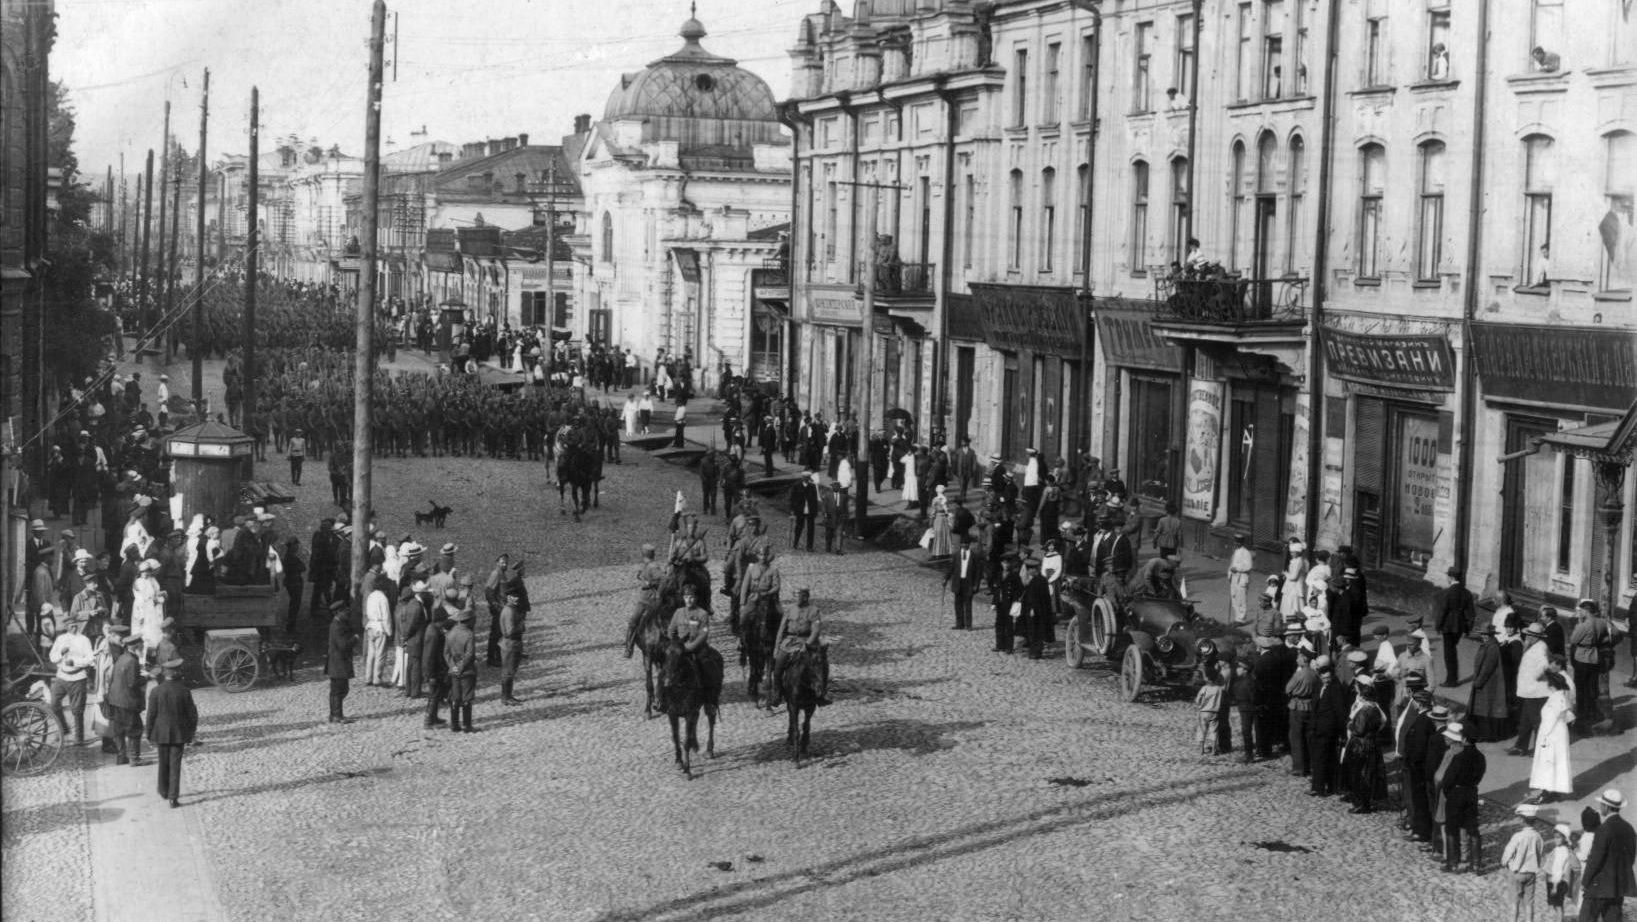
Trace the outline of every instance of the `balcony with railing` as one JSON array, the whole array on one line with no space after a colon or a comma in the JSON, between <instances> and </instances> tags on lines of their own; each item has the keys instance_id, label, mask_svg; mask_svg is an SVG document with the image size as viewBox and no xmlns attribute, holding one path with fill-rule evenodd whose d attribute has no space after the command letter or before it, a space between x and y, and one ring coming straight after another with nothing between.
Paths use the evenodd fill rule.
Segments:
<instances>
[{"instance_id":1,"label":"balcony with railing","mask_svg":"<svg viewBox=\"0 0 1637 922\"><path fill-rule=\"evenodd\" d=\"M1307 292L1310 279L1292 275L1279 278L1247 278L1231 275L1214 277L1178 275L1156 278L1154 286L1155 299L1161 306L1155 321L1161 323L1236 327L1299 324L1305 323Z\"/></svg>"},{"instance_id":2,"label":"balcony with railing","mask_svg":"<svg viewBox=\"0 0 1637 922\"><path fill-rule=\"evenodd\" d=\"M874 295L880 299L913 301L920 300L930 301L934 298L933 279L934 263L906 263L892 259L879 261L874 268ZM860 265L860 279L865 278L869 267Z\"/></svg>"}]
</instances>

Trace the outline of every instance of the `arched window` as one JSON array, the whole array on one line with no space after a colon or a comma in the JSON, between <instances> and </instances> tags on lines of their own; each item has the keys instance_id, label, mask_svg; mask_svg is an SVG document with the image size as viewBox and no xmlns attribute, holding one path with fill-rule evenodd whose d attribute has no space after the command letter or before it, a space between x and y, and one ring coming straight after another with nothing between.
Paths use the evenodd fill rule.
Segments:
<instances>
[{"instance_id":1,"label":"arched window","mask_svg":"<svg viewBox=\"0 0 1637 922\"><path fill-rule=\"evenodd\" d=\"M1147 219L1149 195L1149 164L1139 159L1132 164L1132 198L1131 203L1129 253L1130 267L1133 275L1145 273L1147 265Z\"/></svg>"},{"instance_id":2,"label":"arched window","mask_svg":"<svg viewBox=\"0 0 1637 922\"><path fill-rule=\"evenodd\" d=\"M1077 272L1085 272L1083 248L1089 231L1088 222L1087 192L1090 179L1088 164L1081 163L1076 170L1076 221L1073 244L1074 248L1073 263Z\"/></svg>"},{"instance_id":3,"label":"arched window","mask_svg":"<svg viewBox=\"0 0 1637 922\"><path fill-rule=\"evenodd\" d=\"M1443 142L1434 140L1423 143L1418 149L1419 168L1418 191L1416 279L1420 281L1437 282L1442 259L1444 196L1446 177L1446 148Z\"/></svg>"},{"instance_id":4,"label":"arched window","mask_svg":"<svg viewBox=\"0 0 1637 922\"><path fill-rule=\"evenodd\" d=\"M1522 249L1520 257L1522 285L1526 287L1545 287L1549 281L1553 194L1556 176L1554 144L1552 139L1543 135L1532 135L1524 138L1525 179L1523 192Z\"/></svg>"},{"instance_id":5,"label":"arched window","mask_svg":"<svg viewBox=\"0 0 1637 922\"><path fill-rule=\"evenodd\" d=\"M1601 263L1600 288L1605 291L1632 291L1634 266L1634 245L1637 235L1634 231L1634 186L1637 182L1634 172L1637 168L1637 134L1621 131L1607 135L1603 181L1606 210L1598 225L1601 248Z\"/></svg>"},{"instance_id":6,"label":"arched window","mask_svg":"<svg viewBox=\"0 0 1637 922\"><path fill-rule=\"evenodd\" d=\"M614 236L612 219L610 213L604 212L601 225L601 253L603 261L612 264L614 260Z\"/></svg>"},{"instance_id":7,"label":"arched window","mask_svg":"<svg viewBox=\"0 0 1637 922\"><path fill-rule=\"evenodd\" d=\"M1276 140L1271 132L1263 132L1257 143L1256 184L1256 193L1261 194L1273 194L1276 190Z\"/></svg>"},{"instance_id":8,"label":"arched window","mask_svg":"<svg viewBox=\"0 0 1637 922\"><path fill-rule=\"evenodd\" d=\"M1380 267L1381 229L1386 157L1384 148L1378 144L1369 144L1360 149L1360 189L1357 249L1357 275L1363 279L1380 279Z\"/></svg>"},{"instance_id":9,"label":"arched window","mask_svg":"<svg viewBox=\"0 0 1637 922\"><path fill-rule=\"evenodd\" d=\"M1041 181L1041 245L1040 268L1042 272L1052 272L1055 247L1056 215L1056 206L1055 169L1049 167L1042 170Z\"/></svg>"},{"instance_id":10,"label":"arched window","mask_svg":"<svg viewBox=\"0 0 1637 922\"><path fill-rule=\"evenodd\" d=\"M1303 211L1307 182L1307 165L1305 157L1305 142L1299 134L1290 139L1288 153L1289 196L1287 225L1287 243L1285 257L1285 272L1295 272L1298 267L1298 254L1303 248Z\"/></svg>"},{"instance_id":11,"label":"arched window","mask_svg":"<svg viewBox=\"0 0 1637 922\"><path fill-rule=\"evenodd\" d=\"M1180 261L1185 258L1187 252L1186 243L1189 202L1188 177L1188 162L1186 157L1179 156L1172 159L1169 164L1170 180L1169 184L1171 211L1169 234L1171 260Z\"/></svg>"},{"instance_id":12,"label":"arched window","mask_svg":"<svg viewBox=\"0 0 1637 922\"><path fill-rule=\"evenodd\" d=\"M1228 246L1228 268L1239 268L1240 240L1246 221L1245 210L1246 206L1245 189L1246 149L1242 141L1235 141L1232 150L1230 189L1231 207L1230 211L1231 219Z\"/></svg>"}]
</instances>

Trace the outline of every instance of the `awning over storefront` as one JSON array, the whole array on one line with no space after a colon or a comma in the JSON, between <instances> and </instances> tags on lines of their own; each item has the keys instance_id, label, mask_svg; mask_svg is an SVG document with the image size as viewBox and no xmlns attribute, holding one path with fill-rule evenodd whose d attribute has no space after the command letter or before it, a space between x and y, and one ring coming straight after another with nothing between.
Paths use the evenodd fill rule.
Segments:
<instances>
[{"instance_id":1,"label":"awning over storefront","mask_svg":"<svg viewBox=\"0 0 1637 922\"><path fill-rule=\"evenodd\" d=\"M1551 447L1582 458L1619 464L1630 464L1637 449L1637 401L1619 419L1545 434L1538 439L1541 445Z\"/></svg>"},{"instance_id":2,"label":"awning over storefront","mask_svg":"<svg viewBox=\"0 0 1637 922\"><path fill-rule=\"evenodd\" d=\"M1062 356L1076 356L1084 348L1087 324L1075 289L1068 287L1018 286L995 284L972 284L972 292L982 316L988 345L997 350L1022 350Z\"/></svg>"},{"instance_id":3,"label":"awning over storefront","mask_svg":"<svg viewBox=\"0 0 1637 922\"><path fill-rule=\"evenodd\" d=\"M1109 362L1116 365L1180 373L1183 367L1183 349L1160 338L1153 332L1150 322L1156 310L1161 306L1158 302L1121 298L1098 298L1095 303L1097 327L1104 354Z\"/></svg>"},{"instance_id":4,"label":"awning over storefront","mask_svg":"<svg viewBox=\"0 0 1637 922\"><path fill-rule=\"evenodd\" d=\"M1473 349L1485 397L1559 406L1625 410L1637 399L1637 344L1629 331L1599 328L1484 323L1472 323Z\"/></svg>"}]
</instances>

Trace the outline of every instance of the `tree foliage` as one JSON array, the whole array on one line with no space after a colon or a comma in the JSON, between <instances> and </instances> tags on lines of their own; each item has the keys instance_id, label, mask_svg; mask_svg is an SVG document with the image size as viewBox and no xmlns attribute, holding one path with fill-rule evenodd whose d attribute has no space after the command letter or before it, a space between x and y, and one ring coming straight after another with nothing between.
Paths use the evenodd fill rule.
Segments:
<instances>
[{"instance_id":1,"label":"tree foliage","mask_svg":"<svg viewBox=\"0 0 1637 922\"><path fill-rule=\"evenodd\" d=\"M117 263L117 241L108 233L92 230L89 223L96 196L89 187L78 181L78 161L73 148L76 114L68 99L67 87L55 80L50 89L48 120L48 166L61 171L57 214L48 244L48 263L43 278L45 313L43 328L43 360L49 374L60 385L75 382L96 373L107 355L106 337L117 334L117 320L96 301L96 282L110 278Z\"/></svg>"}]
</instances>

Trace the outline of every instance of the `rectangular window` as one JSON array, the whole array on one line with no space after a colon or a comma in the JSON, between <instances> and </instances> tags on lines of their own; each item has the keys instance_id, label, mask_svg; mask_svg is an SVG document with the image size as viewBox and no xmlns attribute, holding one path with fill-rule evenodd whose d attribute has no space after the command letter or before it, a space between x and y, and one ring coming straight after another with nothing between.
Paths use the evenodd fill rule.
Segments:
<instances>
[{"instance_id":1,"label":"rectangular window","mask_svg":"<svg viewBox=\"0 0 1637 922\"><path fill-rule=\"evenodd\" d=\"M1416 276L1417 280L1435 282L1439 280L1443 227L1445 177L1444 172L1444 144L1437 142L1429 142L1421 146L1421 170L1417 235L1418 240Z\"/></svg>"},{"instance_id":2,"label":"rectangular window","mask_svg":"<svg viewBox=\"0 0 1637 922\"><path fill-rule=\"evenodd\" d=\"M1242 269L1239 257L1241 253L1240 242L1246 222L1245 171L1245 152L1242 144L1236 144L1233 149L1233 167L1230 181L1232 196L1231 220L1228 244L1228 269Z\"/></svg>"},{"instance_id":3,"label":"rectangular window","mask_svg":"<svg viewBox=\"0 0 1637 922\"><path fill-rule=\"evenodd\" d=\"M1059 120L1060 69L1061 43L1050 43L1046 50L1046 81L1043 107L1042 124L1055 125Z\"/></svg>"},{"instance_id":4,"label":"rectangular window","mask_svg":"<svg viewBox=\"0 0 1637 922\"><path fill-rule=\"evenodd\" d=\"M1262 95L1264 99L1278 99L1283 93L1283 4L1278 0L1265 0L1263 7L1263 23Z\"/></svg>"},{"instance_id":5,"label":"rectangular window","mask_svg":"<svg viewBox=\"0 0 1637 922\"><path fill-rule=\"evenodd\" d=\"M1575 487L1577 460L1571 456L1565 455L1562 460L1562 476L1558 518L1558 536L1556 556L1556 569L1561 573L1569 572L1574 536L1574 521Z\"/></svg>"},{"instance_id":6,"label":"rectangular window","mask_svg":"<svg viewBox=\"0 0 1637 922\"><path fill-rule=\"evenodd\" d=\"M1369 145L1361 151L1361 184L1358 233L1358 277L1365 279L1379 279L1381 274L1379 261L1381 240L1382 200L1384 189L1385 156L1383 148L1378 145Z\"/></svg>"},{"instance_id":7,"label":"rectangular window","mask_svg":"<svg viewBox=\"0 0 1637 922\"><path fill-rule=\"evenodd\" d=\"M836 242L839 230L839 187L834 178L835 172L835 164L825 164L823 169L825 180L825 191L824 260L833 264L836 258Z\"/></svg>"},{"instance_id":8,"label":"rectangular window","mask_svg":"<svg viewBox=\"0 0 1637 922\"><path fill-rule=\"evenodd\" d=\"M1171 225L1169 237L1169 259L1174 262L1179 262L1186 257L1186 231L1189 202L1189 196L1187 184L1187 158L1179 157L1170 162Z\"/></svg>"},{"instance_id":9,"label":"rectangular window","mask_svg":"<svg viewBox=\"0 0 1637 922\"><path fill-rule=\"evenodd\" d=\"M1088 120L1091 116L1096 85L1095 72L1096 50L1096 38L1093 34L1082 37L1081 46L1081 71L1078 110L1078 117L1082 120Z\"/></svg>"},{"instance_id":10,"label":"rectangular window","mask_svg":"<svg viewBox=\"0 0 1637 922\"><path fill-rule=\"evenodd\" d=\"M1368 19L1366 35L1365 85L1370 88L1388 85L1387 75L1386 20L1384 16Z\"/></svg>"},{"instance_id":11,"label":"rectangular window","mask_svg":"<svg viewBox=\"0 0 1637 922\"><path fill-rule=\"evenodd\" d=\"M1008 227L1008 268L1015 270L1020 269L1022 264L1023 196L1023 180L1021 171L1015 170L1010 174L1009 187L1009 203L1010 213Z\"/></svg>"},{"instance_id":12,"label":"rectangular window","mask_svg":"<svg viewBox=\"0 0 1637 922\"><path fill-rule=\"evenodd\" d=\"M1605 188L1606 210L1598 225L1601 261L1600 288L1604 291L1632 291L1634 245L1637 235L1634 231L1634 192L1637 186L1637 135L1627 132L1619 132L1605 137Z\"/></svg>"},{"instance_id":13,"label":"rectangular window","mask_svg":"<svg viewBox=\"0 0 1637 922\"><path fill-rule=\"evenodd\" d=\"M1012 122L1014 126L1021 127L1027 124L1028 85L1028 50L1019 48L1015 51L1013 73Z\"/></svg>"},{"instance_id":14,"label":"rectangular window","mask_svg":"<svg viewBox=\"0 0 1637 922\"><path fill-rule=\"evenodd\" d=\"M1554 57L1560 57L1565 49L1563 45L1563 18L1564 4L1563 0L1531 0L1530 33L1529 49L1530 53L1537 48ZM1540 66L1538 59L1536 65L1537 69L1549 69Z\"/></svg>"},{"instance_id":15,"label":"rectangular window","mask_svg":"<svg viewBox=\"0 0 1637 922\"><path fill-rule=\"evenodd\" d=\"M1607 63L1612 67L1633 63L1635 43L1631 40L1631 27L1633 7L1632 0L1604 0L1607 11L1608 22L1605 31L1608 41ZM1637 567L1633 567L1633 581L1637 584ZM1637 557L1637 542L1634 542L1633 553Z\"/></svg>"},{"instance_id":16,"label":"rectangular window","mask_svg":"<svg viewBox=\"0 0 1637 922\"><path fill-rule=\"evenodd\" d=\"M1133 96L1133 112L1147 112L1152 110L1150 65L1153 22L1136 24L1134 35L1134 50L1135 54Z\"/></svg>"},{"instance_id":17,"label":"rectangular window","mask_svg":"<svg viewBox=\"0 0 1637 922\"><path fill-rule=\"evenodd\" d=\"M1308 28L1305 10L1306 6L1305 0L1297 0L1291 5L1289 34L1293 37L1289 66L1293 67L1293 78L1290 83L1292 94L1298 96L1308 96L1308 68L1307 64Z\"/></svg>"},{"instance_id":18,"label":"rectangular window","mask_svg":"<svg viewBox=\"0 0 1637 922\"><path fill-rule=\"evenodd\" d=\"M1305 241L1302 223L1307 179L1304 142L1298 137L1292 139L1289 149L1289 212L1287 218L1287 236L1284 267L1285 271L1293 274L1297 272L1300 252Z\"/></svg>"},{"instance_id":19,"label":"rectangular window","mask_svg":"<svg viewBox=\"0 0 1637 922\"><path fill-rule=\"evenodd\" d=\"M1236 83L1235 90L1235 99L1242 101L1249 99L1253 79L1251 55L1252 29L1252 5L1248 3L1240 3L1237 10Z\"/></svg>"},{"instance_id":20,"label":"rectangular window","mask_svg":"<svg viewBox=\"0 0 1637 922\"><path fill-rule=\"evenodd\" d=\"M917 194L919 201L919 223L917 229L918 262L923 266L922 273L929 260L929 250L931 242L932 205L931 200L931 179L927 172L929 165L925 162L927 158L920 158L918 165Z\"/></svg>"},{"instance_id":21,"label":"rectangular window","mask_svg":"<svg viewBox=\"0 0 1637 922\"><path fill-rule=\"evenodd\" d=\"M1147 162L1139 161L1133 165L1133 194L1130 224L1130 252L1131 270L1133 275L1142 275L1146 272L1147 217L1149 190L1149 171Z\"/></svg>"},{"instance_id":22,"label":"rectangular window","mask_svg":"<svg viewBox=\"0 0 1637 922\"><path fill-rule=\"evenodd\" d=\"M1176 18L1176 58L1174 66L1172 86L1180 96L1190 97L1194 89L1193 85L1195 61L1194 32L1194 17L1190 15L1183 15Z\"/></svg>"},{"instance_id":23,"label":"rectangular window","mask_svg":"<svg viewBox=\"0 0 1637 922\"><path fill-rule=\"evenodd\" d=\"M973 247L976 209L975 202L976 189L974 176L968 172L964 179L964 199L963 203L964 211L962 229L963 268L971 268L973 263Z\"/></svg>"},{"instance_id":24,"label":"rectangular window","mask_svg":"<svg viewBox=\"0 0 1637 922\"><path fill-rule=\"evenodd\" d=\"M521 323L526 326L542 326L548 322L548 293L543 291L526 291L521 293L520 316Z\"/></svg>"},{"instance_id":25,"label":"rectangular window","mask_svg":"<svg viewBox=\"0 0 1637 922\"><path fill-rule=\"evenodd\" d=\"M1451 79L1449 50L1450 12L1446 9L1429 11L1428 17L1427 55L1426 59L1425 78L1430 81L1443 81Z\"/></svg>"},{"instance_id":26,"label":"rectangular window","mask_svg":"<svg viewBox=\"0 0 1637 922\"><path fill-rule=\"evenodd\" d=\"M1055 170L1049 168L1042 172L1041 187L1041 205L1042 207L1040 272L1052 272L1055 247L1056 212Z\"/></svg>"},{"instance_id":27,"label":"rectangular window","mask_svg":"<svg viewBox=\"0 0 1637 922\"><path fill-rule=\"evenodd\" d=\"M1090 180L1088 167L1083 164L1077 168L1076 219L1073 262L1076 272L1084 272L1084 244L1088 229L1088 210L1087 201L1088 185Z\"/></svg>"},{"instance_id":28,"label":"rectangular window","mask_svg":"<svg viewBox=\"0 0 1637 922\"><path fill-rule=\"evenodd\" d=\"M1524 287L1547 287L1549 283L1551 233L1555 169L1552 140L1539 134L1525 138L1525 181L1523 211L1523 244L1520 273Z\"/></svg>"}]
</instances>

